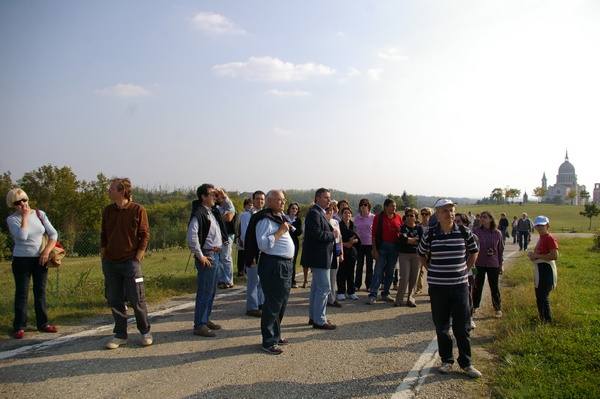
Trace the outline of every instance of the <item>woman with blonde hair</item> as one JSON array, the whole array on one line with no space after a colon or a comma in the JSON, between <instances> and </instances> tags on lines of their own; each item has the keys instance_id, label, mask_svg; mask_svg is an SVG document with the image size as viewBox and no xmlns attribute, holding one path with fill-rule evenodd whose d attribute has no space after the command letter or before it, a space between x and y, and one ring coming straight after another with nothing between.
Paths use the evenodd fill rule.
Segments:
<instances>
[{"instance_id":1,"label":"woman with blonde hair","mask_svg":"<svg viewBox=\"0 0 600 399\"><path fill-rule=\"evenodd\" d=\"M21 339L25 336L25 332L27 325L27 306L30 280L33 279L34 306L37 329L42 332L57 333L56 327L49 325L46 308L46 286L48 271L47 264L50 253L57 241L58 234L43 211L35 211L30 208L27 194L21 188L14 188L8 192L6 199L8 207L14 208L15 212L7 218L9 230L14 239L12 270L15 281L15 298L14 303L15 315L13 323L14 333L14 338ZM44 233L48 233L48 241L46 246L42 249L42 240Z\"/></svg>"}]
</instances>

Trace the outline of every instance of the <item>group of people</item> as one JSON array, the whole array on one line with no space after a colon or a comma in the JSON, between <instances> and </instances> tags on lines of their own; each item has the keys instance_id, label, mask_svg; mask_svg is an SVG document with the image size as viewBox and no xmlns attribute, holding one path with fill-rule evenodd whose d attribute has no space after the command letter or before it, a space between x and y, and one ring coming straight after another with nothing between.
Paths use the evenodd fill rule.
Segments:
<instances>
[{"instance_id":1,"label":"group of people","mask_svg":"<svg viewBox=\"0 0 600 399\"><path fill-rule=\"evenodd\" d=\"M467 227L472 221L467 214L457 214L455 205L450 199L439 199L433 208L405 208L403 218L396 211L394 199L385 199L382 213L371 214L371 200L360 199L359 212L354 218L348 201L332 202L330 190L319 188L303 224L298 216L299 205L293 202L286 208L285 194L281 190L255 191L236 224L233 204L224 191L206 183L197 188L197 200L193 201L186 238L195 262L197 278L193 334L212 338L221 326L210 320L217 287L226 288L233 284L232 263L222 270L221 265L231 259L233 236L237 235L238 273L247 275L246 314L261 318L262 351L280 355L287 340L282 337L281 327L291 288L296 285L295 266L299 251L299 236L303 236L301 264L305 270L304 287L308 268L312 273L308 309L309 323L314 329L333 330L337 327L326 318L327 305L341 307L340 300L359 298L356 294L364 282L369 292L367 304L372 305L380 298L397 306L417 307L414 295L423 289L425 274L441 360L440 373L449 373L454 363L450 327L459 347L458 365L472 378L482 376L471 364L470 332L474 326L471 318L480 306L482 289L487 275L496 317L502 317L499 277L503 272L504 232L489 211L480 213L479 225L472 230ZM148 219L144 208L131 200L131 181L125 177L112 180L108 193L112 203L102 211L101 250L102 268L105 278L105 295L115 321L114 336L105 347L114 349L127 343L127 301L131 305L144 346L152 345L153 340L148 319L141 264L149 239ZM45 294L48 256L59 236L44 212L30 209L26 192L17 188L7 194L7 205L16 211L6 219L15 241L12 265L16 288L15 301L14 338L24 338L27 321L27 298L30 278L33 277L37 329L46 332L56 332L57 328L48 324ZM541 235L535 251L527 254L536 267L535 282L539 314L542 321L552 321L548 296L556 281L557 242L548 232L549 219L539 215L530 225ZM48 234L48 244L42 248L42 234ZM392 284L397 286L396 298L391 298Z\"/></svg>"}]
</instances>

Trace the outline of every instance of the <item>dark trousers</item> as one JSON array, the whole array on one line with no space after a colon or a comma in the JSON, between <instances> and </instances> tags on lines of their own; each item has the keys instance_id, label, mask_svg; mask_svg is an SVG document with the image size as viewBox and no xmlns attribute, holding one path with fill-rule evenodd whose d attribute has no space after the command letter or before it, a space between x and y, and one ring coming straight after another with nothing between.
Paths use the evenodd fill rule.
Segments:
<instances>
[{"instance_id":1,"label":"dark trousers","mask_svg":"<svg viewBox=\"0 0 600 399\"><path fill-rule=\"evenodd\" d=\"M538 263L537 265L539 273L539 281L538 286L535 290L537 305L540 319L544 322L552 322L552 316L549 299L549 294L553 286L553 275L551 266L547 263Z\"/></svg>"},{"instance_id":2,"label":"dark trousers","mask_svg":"<svg viewBox=\"0 0 600 399\"><path fill-rule=\"evenodd\" d=\"M372 249L372 245L362 245L358 248L356 270L356 275L354 283L356 290L360 289L362 285L363 269L366 264L365 285L368 290L371 285L371 280L373 273L373 264Z\"/></svg>"},{"instance_id":3,"label":"dark trousers","mask_svg":"<svg viewBox=\"0 0 600 399\"><path fill-rule=\"evenodd\" d=\"M15 292L14 309L15 315L13 323L13 327L15 331L26 329L28 319L27 314L28 306L27 306L30 281L33 277L34 308L35 312L37 329L42 329L48 325L48 320L46 306L46 285L48 272L48 268L39 265L39 257L13 257L12 270L15 282Z\"/></svg>"},{"instance_id":4,"label":"dark trousers","mask_svg":"<svg viewBox=\"0 0 600 399\"><path fill-rule=\"evenodd\" d=\"M238 276L241 276L245 274L244 257L244 250L242 249L237 251L237 262Z\"/></svg>"},{"instance_id":5,"label":"dark trousers","mask_svg":"<svg viewBox=\"0 0 600 399\"><path fill-rule=\"evenodd\" d=\"M521 250L526 250L529 242L529 238L530 234L529 231L518 231L518 241L520 249Z\"/></svg>"},{"instance_id":6,"label":"dark trousers","mask_svg":"<svg viewBox=\"0 0 600 399\"><path fill-rule=\"evenodd\" d=\"M258 273L264 295L264 302L262 310L261 323L262 345L266 349L278 344L281 337L281 322L284 316L288 300L291 287L291 281L293 270L292 260L266 254L262 253L260 257L258 265Z\"/></svg>"},{"instance_id":7,"label":"dark trousers","mask_svg":"<svg viewBox=\"0 0 600 399\"><path fill-rule=\"evenodd\" d=\"M147 308L141 264L134 258L122 262L113 263L105 259L102 260L102 268L105 279L105 294L108 304L111 309L115 322L115 326L113 330L116 338L127 339L127 317L124 297L128 300L134 312L136 319L137 327L141 334L147 334L150 330L150 325L148 321Z\"/></svg>"},{"instance_id":8,"label":"dark trousers","mask_svg":"<svg viewBox=\"0 0 600 399\"><path fill-rule=\"evenodd\" d=\"M351 295L355 293L355 288L354 273L356 261L355 255L356 251L350 250L344 247L344 261L340 264L336 278L337 286L338 289L337 294L346 294Z\"/></svg>"},{"instance_id":9,"label":"dark trousers","mask_svg":"<svg viewBox=\"0 0 600 399\"><path fill-rule=\"evenodd\" d=\"M448 286L434 285L429 285L429 292L431 303L432 316L436 331L439 352L442 362L453 364L454 362L452 337L450 333L450 327L452 327L452 331L456 340L459 353L458 360L458 364L462 369L471 365L470 319L469 306L469 299L468 284L464 284ZM450 323L450 317L452 317L452 326Z\"/></svg>"},{"instance_id":10,"label":"dark trousers","mask_svg":"<svg viewBox=\"0 0 600 399\"><path fill-rule=\"evenodd\" d=\"M473 290L473 304L474 308L479 308L485 283L486 273L488 277L488 283L491 293L493 307L495 311L501 310L501 297L499 285L499 268L493 267L477 267L477 273L475 277L475 286Z\"/></svg>"}]
</instances>

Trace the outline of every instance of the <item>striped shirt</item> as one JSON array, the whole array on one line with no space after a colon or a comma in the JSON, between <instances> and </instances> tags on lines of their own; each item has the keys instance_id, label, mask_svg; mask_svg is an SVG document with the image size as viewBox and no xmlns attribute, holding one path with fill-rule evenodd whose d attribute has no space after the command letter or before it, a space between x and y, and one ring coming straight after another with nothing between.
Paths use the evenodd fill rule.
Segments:
<instances>
[{"instance_id":1,"label":"striped shirt","mask_svg":"<svg viewBox=\"0 0 600 399\"><path fill-rule=\"evenodd\" d=\"M477 240L469 229L465 228L467 239L465 240L458 226L455 223L449 233L444 233L438 224L434 227L429 228L427 232L422 237L417 251L420 256L427 257L427 253L431 250L431 258L427 275L427 281L429 285L441 285L445 286L454 285L467 284L468 280L468 270L466 261L467 257L467 252L470 254L478 252ZM432 239L428 238L431 233L433 235Z\"/></svg>"}]
</instances>

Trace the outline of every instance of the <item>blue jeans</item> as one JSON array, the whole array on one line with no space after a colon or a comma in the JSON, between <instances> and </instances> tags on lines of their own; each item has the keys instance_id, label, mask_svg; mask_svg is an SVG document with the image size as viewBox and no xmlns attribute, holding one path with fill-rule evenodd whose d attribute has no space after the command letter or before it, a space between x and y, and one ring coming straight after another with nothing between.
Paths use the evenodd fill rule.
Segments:
<instances>
[{"instance_id":1,"label":"blue jeans","mask_svg":"<svg viewBox=\"0 0 600 399\"><path fill-rule=\"evenodd\" d=\"M450 333L450 326L456 340L459 353L458 359L458 363L461 368L471 366L470 316L468 284L464 284L448 286L434 285L429 285L429 292L431 303L432 316L436 331L439 352L442 362L452 364L454 363L452 335ZM452 317L452 325L450 325L450 317Z\"/></svg>"},{"instance_id":2,"label":"blue jeans","mask_svg":"<svg viewBox=\"0 0 600 399\"><path fill-rule=\"evenodd\" d=\"M13 257L12 270L15 282L15 296L14 307L15 315L13 323L13 327L15 331L26 329L28 319L27 315L28 305L27 307L30 280L33 279L34 307L35 311L37 328L42 329L48 325L48 320L46 308L46 287L48 268L39 265L39 257Z\"/></svg>"},{"instance_id":3,"label":"blue jeans","mask_svg":"<svg viewBox=\"0 0 600 399\"><path fill-rule=\"evenodd\" d=\"M228 244L222 246L222 250L219 254L219 276L218 281L222 283L233 284L233 265L232 254L233 240L233 236L229 236L228 240Z\"/></svg>"},{"instance_id":4,"label":"blue jeans","mask_svg":"<svg viewBox=\"0 0 600 399\"><path fill-rule=\"evenodd\" d=\"M265 348L269 348L277 344L281 338L281 322L284 316L289 296L293 271L292 261L262 253L258 265L258 272L264 293L264 305L262 310L261 323L262 345Z\"/></svg>"},{"instance_id":5,"label":"blue jeans","mask_svg":"<svg viewBox=\"0 0 600 399\"><path fill-rule=\"evenodd\" d=\"M211 265L207 267L202 266L201 262L195 257L195 266L197 270L197 289L194 316L194 329L198 329L209 323L213 304L218 284L219 254L207 252L205 256L211 256Z\"/></svg>"},{"instance_id":6,"label":"blue jeans","mask_svg":"<svg viewBox=\"0 0 600 399\"><path fill-rule=\"evenodd\" d=\"M264 296L260 280L258 273L257 266L255 265L251 267L247 266L245 267L247 278L246 310L258 310L260 305L261 307L264 302Z\"/></svg>"},{"instance_id":7,"label":"blue jeans","mask_svg":"<svg viewBox=\"0 0 600 399\"><path fill-rule=\"evenodd\" d=\"M130 259L119 263L114 263L104 259L102 261L102 268L105 279L105 295L112 312L115 323L114 332L116 338L127 339L127 314L125 304L125 300L129 301L135 315L137 327L141 334L147 334L150 330L150 325L148 320L147 307L141 265L134 257Z\"/></svg>"},{"instance_id":8,"label":"blue jeans","mask_svg":"<svg viewBox=\"0 0 600 399\"><path fill-rule=\"evenodd\" d=\"M394 270L398 259L399 251L398 245L394 243L383 242L378 251L379 255L379 259L376 261L375 268L371 281L369 297L377 297L377 292L383 279L384 289L381 296L385 297L390 295L390 288L394 279Z\"/></svg>"},{"instance_id":9,"label":"blue jeans","mask_svg":"<svg viewBox=\"0 0 600 399\"><path fill-rule=\"evenodd\" d=\"M325 316L328 296L330 292L330 269L311 268L312 274L312 280L309 298L309 318L313 320L315 324L322 325L327 322L326 315Z\"/></svg>"}]
</instances>

